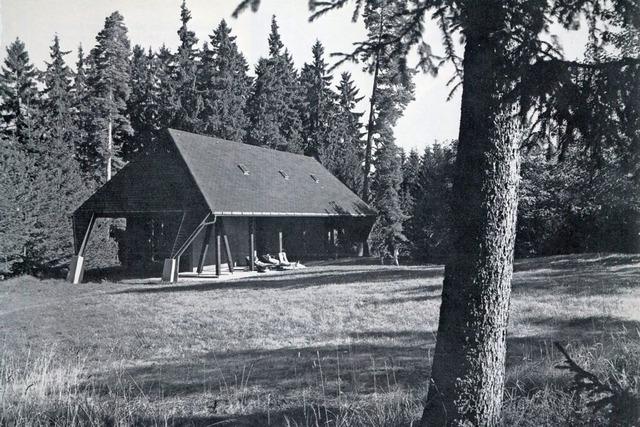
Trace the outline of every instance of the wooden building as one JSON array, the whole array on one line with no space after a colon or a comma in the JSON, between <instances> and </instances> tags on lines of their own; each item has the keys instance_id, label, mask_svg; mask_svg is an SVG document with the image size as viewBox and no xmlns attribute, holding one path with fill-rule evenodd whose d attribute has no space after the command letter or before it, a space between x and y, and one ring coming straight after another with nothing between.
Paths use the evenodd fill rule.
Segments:
<instances>
[{"instance_id":1,"label":"wooden building","mask_svg":"<svg viewBox=\"0 0 640 427\"><path fill-rule=\"evenodd\" d=\"M82 281L85 248L96 218L126 218L123 263L128 268L149 271L162 265L164 281L177 282L179 271L202 271L206 265L216 265L216 275L224 262L231 270L234 265L253 265L251 254L276 254L285 250L291 259L310 259L347 254L368 236L375 219L375 212L313 158L169 129L152 150L128 164L78 208L72 216L76 253L67 278L75 283Z\"/></svg>"}]
</instances>

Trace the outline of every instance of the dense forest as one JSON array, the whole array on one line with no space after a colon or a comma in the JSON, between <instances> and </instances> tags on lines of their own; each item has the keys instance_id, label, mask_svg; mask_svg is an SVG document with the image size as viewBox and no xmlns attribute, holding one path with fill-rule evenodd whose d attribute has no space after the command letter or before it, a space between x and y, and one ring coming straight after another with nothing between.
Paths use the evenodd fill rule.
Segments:
<instances>
[{"instance_id":1,"label":"dense forest","mask_svg":"<svg viewBox=\"0 0 640 427\"><path fill-rule=\"evenodd\" d=\"M310 47L313 60L297 70L292 57L282 41L275 16L271 23L267 56L259 59L252 69L236 44L232 29L223 19L203 42L189 28L190 12L183 2L180 12L179 46L146 49L130 43L123 17L117 11L107 17L92 49L86 52L80 47L74 55L61 49L58 37L54 35L45 68L39 71L31 62L25 44L17 38L7 49L0 77L1 122L0 141L0 269L6 273L39 273L65 266L72 252L72 234L69 216L80 203L129 161L151 149L163 128L168 127L314 156L346 185L377 209L379 215L370 239L371 252L382 257L398 257L424 262L442 262L450 252L449 229L456 141L430 144L422 154L414 150L406 153L396 143L393 128L414 96L415 88L408 73L382 51L359 58L362 66L371 73L375 90L368 107L349 73L334 74L320 40ZM561 149L552 132L524 146L516 247L516 255L523 256L589 251L636 251L640 224L640 178L635 164L613 151L587 156L577 148ZM92 239L104 262L116 262L120 222L103 223ZM371 11L363 20L372 38L393 20L394 10Z\"/></svg>"}]
</instances>

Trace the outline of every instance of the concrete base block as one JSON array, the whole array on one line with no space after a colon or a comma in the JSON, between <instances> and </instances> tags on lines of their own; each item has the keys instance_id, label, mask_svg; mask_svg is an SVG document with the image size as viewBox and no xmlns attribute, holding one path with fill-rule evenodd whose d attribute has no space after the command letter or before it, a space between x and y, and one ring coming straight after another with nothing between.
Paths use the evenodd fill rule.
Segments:
<instances>
[{"instance_id":1,"label":"concrete base block","mask_svg":"<svg viewBox=\"0 0 640 427\"><path fill-rule=\"evenodd\" d=\"M178 279L178 259L172 258L164 259L164 263L162 277L162 282L167 283L177 283Z\"/></svg>"},{"instance_id":2,"label":"concrete base block","mask_svg":"<svg viewBox=\"0 0 640 427\"><path fill-rule=\"evenodd\" d=\"M67 281L72 283L77 284L81 283L83 279L84 269L84 256L73 256L70 263L67 277Z\"/></svg>"}]
</instances>

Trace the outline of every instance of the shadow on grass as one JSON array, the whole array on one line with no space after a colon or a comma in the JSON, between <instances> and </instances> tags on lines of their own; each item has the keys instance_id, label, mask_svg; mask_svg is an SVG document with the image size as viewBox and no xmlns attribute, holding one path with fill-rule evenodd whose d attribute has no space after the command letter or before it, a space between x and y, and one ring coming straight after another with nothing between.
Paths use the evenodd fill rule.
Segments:
<instances>
[{"instance_id":1,"label":"shadow on grass","mask_svg":"<svg viewBox=\"0 0 640 427\"><path fill-rule=\"evenodd\" d=\"M282 274L219 282L214 281L194 284L153 286L138 284L144 286L124 290L115 293L162 293L200 291L211 291L227 289L272 289L276 288L289 289L298 289L309 287L329 285L361 284L368 284L418 279L436 278L441 275L441 270L436 268L432 269L401 269L386 267L370 269L337 271L333 269L298 272L283 272Z\"/></svg>"},{"instance_id":2,"label":"shadow on grass","mask_svg":"<svg viewBox=\"0 0 640 427\"><path fill-rule=\"evenodd\" d=\"M168 363L155 363L126 367L117 372L94 372L87 384L98 394L108 395L114 392L114 384L130 383L130 393L138 391L148 399L185 398L202 401L203 411L212 406L216 408L210 416L179 419L189 425L201 425L205 422L226 419L234 425L256 425L264 422L269 416L273 423L285 416L295 420L305 416L300 397L305 394L307 402L330 402L339 396L351 394L366 398L367 395L400 389L423 390L430 373L430 365L436 338L435 331L402 330L396 331L353 331L348 334L350 344L282 348L266 350L256 349L219 352L213 350L195 357L181 359ZM629 334L640 329L640 322L602 316L557 321L553 319L532 319L531 323L549 328L542 333L523 337L508 336L507 341L507 389L517 389L518 394L524 395L552 384L564 387L568 384L568 379L552 367L561 360L561 356L553 347L553 342L592 345L600 344L604 348L620 334ZM241 412L245 415L219 419L217 413ZM267 407L272 408L267 416Z\"/></svg>"}]
</instances>

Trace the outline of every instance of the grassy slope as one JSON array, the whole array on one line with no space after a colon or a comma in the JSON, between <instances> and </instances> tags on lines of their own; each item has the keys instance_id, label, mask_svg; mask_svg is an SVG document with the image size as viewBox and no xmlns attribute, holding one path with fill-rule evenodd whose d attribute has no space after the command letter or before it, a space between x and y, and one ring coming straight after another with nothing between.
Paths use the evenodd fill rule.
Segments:
<instances>
[{"instance_id":1,"label":"grassy slope","mask_svg":"<svg viewBox=\"0 0 640 427\"><path fill-rule=\"evenodd\" d=\"M382 398L387 409L367 412L365 424L384 424L388 406L402 400L399 421L418 414L434 343L443 270L436 266L406 266L334 265L314 267L280 275L220 283L180 284L176 286L111 283L88 283L76 287L62 281L19 278L0 283L0 386L3 412L16 414L30 406L31 412L50 411L55 405L67 407L66 412L94 410L96 414L113 413L125 421L140 417L160 423L169 419L209 422L228 416L245 423L284 422L283 414L296 419L303 426L332 416L322 411L332 407L335 414ZM507 369L508 381L506 418L515 424L538 412L534 400L553 391L548 384L565 384L568 378L551 367L560 360L551 344L554 339L569 344L576 352L604 357L613 343L622 342L640 348L640 256L604 255L556 257L518 261L515 270ZM90 396L90 403L73 406L73 398ZM538 413L539 425L547 421Z\"/></svg>"}]
</instances>

